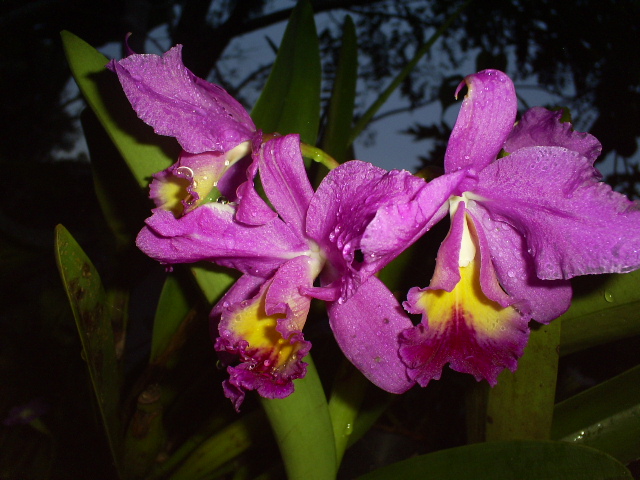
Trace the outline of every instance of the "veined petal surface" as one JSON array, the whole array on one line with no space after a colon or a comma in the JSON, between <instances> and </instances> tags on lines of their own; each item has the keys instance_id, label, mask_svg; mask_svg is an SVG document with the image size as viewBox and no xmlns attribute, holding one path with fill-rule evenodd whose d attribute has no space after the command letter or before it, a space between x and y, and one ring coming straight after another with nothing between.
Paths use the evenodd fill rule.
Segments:
<instances>
[{"instance_id":1,"label":"veined petal surface","mask_svg":"<svg viewBox=\"0 0 640 480\"><path fill-rule=\"evenodd\" d=\"M260 177L266 194L269 200L283 220L299 233L301 237L305 236L305 226L307 210L314 192L307 175L300 150L300 140L299 135L293 134L282 137L278 137L263 144L259 154L259 163Z\"/></svg>"},{"instance_id":2,"label":"veined petal surface","mask_svg":"<svg viewBox=\"0 0 640 480\"><path fill-rule=\"evenodd\" d=\"M512 153L521 148L533 146L559 146L578 153L585 157L593 164L601 152L602 148L600 142L590 134L574 131L571 124L567 122L561 123L562 111L551 111L541 107L534 107L526 111L505 142L504 148L506 152Z\"/></svg>"},{"instance_id":3,"label":"veined petal surface","mask_svg":"<svg viewBox=\"0 0 640 480\"><path fill-rule=\"evenodd\" d=\"M503 147L504 143L512 129L516 118L517 108L517 100L513 83L507 75L497 70L485 70L465 78L468 89L448 144L445 156L445 172L450 173L460 169L471 168L479 171L494 160Z\"/></svg>"},{"instance_id":4,"label":"veined petal surface","mask_svg":"<svg viewBox=\"0 0 640 480\"><path fill-rule=\"evenodd\" d=\"M342 299L346 299L373 274L382 268L424 233L433 223L433 219L461 178L456 175L434 180L429 184L405 171L393 171L389 172L365 162L355 160L346 163L331 171L325 178L312 199L308 211L306 228L308 236L317 242L331 264L336 277L342 282Z\"/></svg>"},{"instance_id":5,"label":"veined petal surface","mask_svg":"<svg viewBox=\"0 0 640 480\"><path fill-rule=\"evenodd\" d=\"M284 398L294 391L293 379L305 377L306 365L301 359L308 353L311 345L304 339L300 330L291 330L283 334L278 327L284 315L280 314L267 315L266 310L266 296L274 280L267 280L255 297L218 308L221 313L219 328L220 335L215 344L215 348L219 353L221 360L226 365L230 378L222 383L225 394L238 410L244 399L247 390L255 390L264 398Z\"/></svg>"},{"instance_id":6,"label":"veined petal surface","mask_svg":"<svg viewBox=\"0 0 640 480\"><path fill-rule=\"evenodd\" d=\"M256 276L269 276L285 261L307 252L309 247L283 222L277 218L266 224L258 226L248 226L234 220L235 208L230 204L209 203L199 207L177 220L170 211L158 210L146 220L146 224L137 237L137 246L147 255L163 263L171 264L196 262L202 260L210 261Z\"/></svg>"},{"instance_id":7,"label":"veined petal surface","mask_svg":"<svg viewBox=\"0 0 640 480\"><path fill-rule=\"evenodd\" d=\"M494 280L493 290L500 288L494 275L480 271L484 268L492 268L490 262L483 265L478 253L465 267L458 267L460 279L450 292L437 282L441 279L448 280L452 275L439 273L439 269L445 268L442 263L436 263L436 272L430 287L423 289L415 288L410 291L405 307L410 313L423 315L422 323L403 332L400 341L400 355L409 369L409 376L425 387L431 380L440 378L442 369L447 362L456 371L472 374L477 380L485 379L492 385L496 385L498 374L505 368L516 370L517 360L522 354L529 335L527 317L511 306L504 307L499 303L487 297L481 285L481 276Z\"/></svg>"},{"instance_id":8,"label":"veined petal surface","mask_svg":"<svg viewBox=\"0 0 640 480\"><path fill-rule=\"evenodd\" d=\"M537 276L545 280L568 279L578 275L612 272L627 272L640 267L640 206L600 181L600 175L588 159L578 153L562 147L524 147L509 155L498 160L479 173L479 182L473 193L484 199L481 203L490 214L493 220L505 222L514 227L526 240L527 252L533 257Z\"/></svg>"},{"instance_id":9,"label":"veined petal surface","mask_svg":"<svg viewBox=\"0 0 640 480\"><path fill-rule=\"evenodd\" d=\"M511 297L517 300L519 310L541 323L548 323L563 314L570 306L572 294L571 283L567 280L542 280L538 278L533 258L527 250L526 239L510 225L504 222L492 220L489 214L480 202L470 202L469 209L472 213L480 230L485 237L490 257L500 284Z\"/></svg>"},{"instance_id":10,"label":"veined petal surface","mask_svg":"<svg viewBox=\"0 0 640 480\"><path fill-rule=\"evenodd\" d=\"M183 149L191 153L201 153L207 151L224 152L254 137L256 129L247 111L222 88L197 77L183 65L181 51L183 46L177 45L161 56L148 54L141 55L137 54L131 55L119 61L112 60L107 66L117 73L123 88L133 108L142 120L153 127L158 134L176 137Z\"/></svg>"}]
</instances>

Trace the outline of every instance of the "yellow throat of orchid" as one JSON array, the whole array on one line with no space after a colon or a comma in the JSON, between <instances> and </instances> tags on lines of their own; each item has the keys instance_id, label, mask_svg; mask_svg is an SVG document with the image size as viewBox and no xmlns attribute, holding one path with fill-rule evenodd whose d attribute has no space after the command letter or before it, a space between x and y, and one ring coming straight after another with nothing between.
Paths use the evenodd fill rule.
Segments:
<instances>
[{"instance_id":1,"label":"yellow throat of orchid","mask_svg":"<svg viewBox=\"0 0 640 480\"><path fill-rule=\"evenodd\" d=\"M429 327L441 331L451 328L458 330L465 328L490 337L496 337L506 330L505 326L513 316L518 314L513 307L502 307L499 303L488 298L482 290L480 279L480 251L476 229L471 217L465 212L462 238L459 257L459 266L460 280L451 292L442 289L424 291L418 303L419 307L426 313L428 319ZM453 197L450 202L450 210L452 218L458 208L460 203L467 200L463 197Z\"/></svg>"}]
</instances>

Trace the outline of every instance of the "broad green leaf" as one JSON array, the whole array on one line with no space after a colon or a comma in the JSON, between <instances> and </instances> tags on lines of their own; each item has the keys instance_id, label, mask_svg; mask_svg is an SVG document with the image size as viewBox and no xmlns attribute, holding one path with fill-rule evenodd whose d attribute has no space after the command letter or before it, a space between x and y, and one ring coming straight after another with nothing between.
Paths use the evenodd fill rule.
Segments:
<instances>
[{"instance_id":1,"label":"broad green leaf","mask_svg":"<svg viewBox=\"0 0 640 480\"><path fill-rule=\"evenodd\" d=\"M172 338L189 313L191 306L185 291L179 280L175 275L169 274L166 279L157 305L154 319L150 359L150 363L156 362L160 356L170 344Z\"/></svg>"},{"instance_id":2,"label":"broad green leaf","mask_svg":"<svg viewBox=\"0 0 640 480\"><path fill-rule=\"evenodd\" d=\"M329 106L326 129L322 141L322 149L341 163L348 160L347 152L349 145L349 136L352 123L356 92L358 61L357 57L358 47L355 26L351 17L347 16L345 20L341 49L340 49L335 81Z\"/></svg>"},{"instance_id":3,"label":"broad green leaf","mask_svg":"<svg viewBox=\"0 0 640 480\"><path fill-rule=\"evenodd\" d=\"M574 279L574 297L571 307L561 318L563 326L560 347L560 354L564 355L616 340L640 334L640 290L638 286L640 282L640 270L634 272L594 277L590 276Z\"/></svg>"},{"instance_id":4,"label":"broad green leaf","mask_svg":"<svg viewBox=\"0 0 640 480\"><path fill-rule=\"evenodd\" d=\"M296 391L285 399L271 399L261 398L262 405L267 415L279 446L289 480L335 480L337 466L332 425L323 388L310 355L304 358L308 363L306 377L294 381Z\"/></svg>"},{"instance_id":5,"label":"broad green leaf","mask_svg":"<svg viewBox=\"0 0 640 480\"><path fill-rule=\"evenodd\" d=\"M615 459L604 453L594 449L560 442L542 441L508 441L476 444L441 451L416 457L384 467L359 478L359 480L386 480L396 478L404 480L540 480L620 480L633 478L629 471Z\"/></svg>"},{"instance_id":6,"label":"broad green leaf","mask_svg":"<svg viewBox=\"0 0 640 480\"><path fill-rule=\"evenodd\" d=\"M337 464L339 464L350 441L358 415L366 390L370 383L362 373L358 370L345 358L344 358L335 378L331 391L331 396L328 407L333 427Z\"/></svg>"},{"instance_id":7,"label":"broad green leaf","mask_svg":"<svg viewBox=\"0 0 640 480\"><path fill-rule=\"evenodd\" d=\"M252 113L255 124L265 132L299 133L303 142L315 145L319 125L321 72L318 42L312 10L308 0L300 0L292 13L268 81ZM261 399L264 408L279 446L289 480L334 479L337 469L332 425L324 392L316 370L309 356L304 359L308 364L306 377L295 381L295 393L284 399Z\"/></svg>"},{"instance_id":8,"label":"broad green leaf","mask_svg":"<svg viewBox=\"0 0 640 480\"><path fill-rule=\"evenodd\" d=\"M593 447L608 453L625 464L640 458L640 366L636 366L626 372L587 390L556 405L553 419L552 438Z\"/></svg>"},{"instance_id":9,"label":"broad green leaf","mask_svg":"<svg viewBox=\"0 0 640 480\"><path fill-rule=\"evenodd\" d=\"M96 115L125 160L138 184L143 188L147 186L151 175L168 167L177 159L180 150L176 141L167 137L161 137L153 133L152 129L139 120L125 96L116 75L105 68L109 60L102 54L78 37L67 31L62 31L61 37L70 68L83 96Z\"/></svg>"},{"instance_id":10,"label":"broad green leaf","mask_svg":"<svg viewBox=\"0 0 640 480\"><path fill-rule=\"evenodd\" d=\"M282 134L299 133L303 142L315 145L317 138L320 115L320 103L321 69L318 39L312 9L308 0L301 0L292 12L274 64L264 89L251 114L256 126L266 133L278 132Z\"/></svg>"},{"instance_id":11,"label":"broad green leaf","mask_svg":"<svg viewBox=\"0 0 640 480\"><path fill-rule=\"evenodd\" d=\"M215 303L237 279L236 272L212 265L208 264L196 264L191 267L191 271L195 278L198 285L204 294L207 301L211 304Z\"/></svg>"},{"instance_id":12,"label":"broad green leaf","mask_svg":"<svg viewBox=\"0 0 640 480\"><path fill-rule=\"evenodd\" d=\"M503 371L498 378L498 384L488 392L486 424L486 441L523 439L538 440L549 440L554 404L558 359L558 347L560 336L560 321L556 320L549 325L541 325L539 329L532 330L528 344L515 372Z\"/></svg>"},{"instance_id":13,"label":"broad green leaf","mask_svg":"<svg viewBox=\"0 0 640 480\"><path fill-rule=\"evenodd\" d=\"M66 290L80 336L83 350L83 357L86 362L111 451L117 468L121 471L122 431L118 416L119 392L121 382L116 354L116 348L111 320L120 315L108 301L98 273L89 259L73 237L61 224L55 228L55 244L56 260L63 284Z\"/></svg>"}]
</instances>

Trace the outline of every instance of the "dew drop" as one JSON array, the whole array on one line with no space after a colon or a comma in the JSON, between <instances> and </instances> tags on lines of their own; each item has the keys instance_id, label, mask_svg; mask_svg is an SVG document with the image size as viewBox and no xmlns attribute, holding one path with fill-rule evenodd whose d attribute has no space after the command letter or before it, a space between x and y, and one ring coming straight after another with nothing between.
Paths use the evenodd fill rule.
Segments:
<instances>
[{"instance_id":1,"label":"dew drop","mask_svg":"<svg viewBox=\"0 0 640 480\"><path fill-rule=\"evenodd\" d=\"M612 303L616 300L615 299L613 295L610 291L605 291L604 294L605 301Z\"/></svg>"},{"instance_id":2,"label":"dew drop","mask_svg":"<svg viewBox=\"0 0 640 480\"><path fill-rule=\"evenodd\" d=\"M353 426L351 423L347 423L344 430L344 435L347 436L351 435L353 431Z\"/></svg>"}]
</instances>

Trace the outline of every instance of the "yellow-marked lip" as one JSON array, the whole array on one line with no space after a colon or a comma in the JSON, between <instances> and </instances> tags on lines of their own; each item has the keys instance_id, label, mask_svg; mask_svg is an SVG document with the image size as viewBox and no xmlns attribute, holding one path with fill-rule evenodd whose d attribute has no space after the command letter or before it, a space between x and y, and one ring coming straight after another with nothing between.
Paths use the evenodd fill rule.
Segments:
<instances>
[{"instance_id":1,"label":"yellow-marked lip","mask_svg":"<svg viewBox=\"0 0 640 480\"><path fill-rule=\"evenodd\" d=\"M245 346L238 360L242 362L247 362L249 368L276 374L283 373L291 363L295 363L299 357L299 351L303 346L294 331L289 338L284 338L278 330L278 321L283 318L284 314L267 315L265 311L265 295L264 293L256 299L242 302L226 314L224 320L224 327L220 329L222 337L237 345L241 343Z\"/></svg>"},{"instance_id":2,"label":"yellow-marked lip","mask_svg":"<svg viewBox=\"0 0 640 480\"><path fill-rule=\"evenodd\" d=\"M498 374L505 368L513 370L517 367L517 358L522 355L528 336L528 320L512 306L503 306L499 302L488 297L483 288L499 291L506 296L501 289L489 258L483 258L480 237L482 232L478 231L471 215L460 210L453 220L450 235L442 244L431 286L425 289L414 289L410 291L406 306L413 313L420 313L423 317L422 323L402 333L400 355L409 368L411 377L423 386L431 380L440 378L442 369L448 362L455 371L472 374L477 380L486 379L492 385L496 383ZM466 235L473 244L474 256L464 266L460 266L458 251L453 242L463 242ZM458 278L457 282L451 282L452 278ZM481 269L490 269L483 273Z\"/></svg>"},{"instance_id":3,"label":"yellow-marked lip","mask_svg":"<svg viewBox=\"0 0 640 480\"><path fill-rule=\"evenodd\" d=\"M155 175L151 187L151 197L157 206L173 212L177 216L187 213L208 200L213 192L217 192L216 188L220 180L228 169L239 160L251 153L251 143L247 141L238 145L226 153L218 152L206 152L195 154L183 151L177 163L166 170Z\"/></svg>"}]
</instances>

